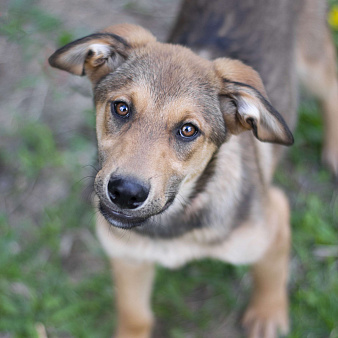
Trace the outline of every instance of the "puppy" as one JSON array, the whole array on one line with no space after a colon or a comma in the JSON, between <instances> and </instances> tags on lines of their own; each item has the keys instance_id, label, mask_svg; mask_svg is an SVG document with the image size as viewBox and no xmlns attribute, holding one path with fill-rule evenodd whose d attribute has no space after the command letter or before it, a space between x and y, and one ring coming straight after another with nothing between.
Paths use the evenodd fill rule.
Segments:
<instances>
[{"instance_id":1,"label":"puppy","mask_svg":"<svg viewBox=\"0 0 338 338\"><path fill-rule=\"evenodd\" d=\"M244 2L213 0L187 1L183 5L170 39L173 44L161 43L147 30L130 24L111 26L100 32L75 41L56 51L49 59L50 65L77 75L86 75L92 83L97 116L96 123L100 169L95 180L96 203L100 211L97 220L98 237L111 260L117 292L118 325L116 337L150 337L153 321L150 300L155 263L174 269L194 259L210 257L234 264L252 264L254 286L252 298L243 320L250 337L271 337L288 332L288 307L287 290L290 232L288 202L283 192L272 185L272 177L283 147L293 143L292 129L295 124L297 93L296 68L311 89L324 103L327 130L324 157L336 174L338 170L336 102L338 93L335 72L335 54L324 19L325 11L320 1L276 1L249 0Z\"/></svg>"}]
</instances>

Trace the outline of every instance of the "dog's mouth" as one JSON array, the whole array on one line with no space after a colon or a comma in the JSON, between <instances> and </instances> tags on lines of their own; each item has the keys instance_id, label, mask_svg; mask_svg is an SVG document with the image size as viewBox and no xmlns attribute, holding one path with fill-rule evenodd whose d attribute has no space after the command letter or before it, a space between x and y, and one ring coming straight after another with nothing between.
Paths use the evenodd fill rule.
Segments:
<instances>
[{"instance_id":1,"label":"dog's mouth","mask_svg":"<svg viewBox=\"0 0 338 338\"><path fill-rule=\"evenodd\" d=\"M101 213L110 224L116 227L126 229L130 229L135 227L140 226L150 219L153 215L142 217L127 215L122 212L120 212L113 210L104 204L105 203L99 202L99 209ZM173 202L174 198L167 201L165 205L156 215L160 214L167 210Z\"/></svg>"}]
</instances>

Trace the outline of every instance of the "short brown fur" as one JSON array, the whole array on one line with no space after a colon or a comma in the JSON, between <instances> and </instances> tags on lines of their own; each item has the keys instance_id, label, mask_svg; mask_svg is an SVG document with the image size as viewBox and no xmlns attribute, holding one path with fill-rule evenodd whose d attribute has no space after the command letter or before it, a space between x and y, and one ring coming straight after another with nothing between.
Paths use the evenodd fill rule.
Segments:
<instances>
[{"instance_id":1,"label":"short brown fur","mask_svg":"<svg viewBox=\"0 0 338 338\"><path fill-rule=\"evenodd\" d=\"M154 320L150 304L155 263L174 268L194 259L209 257L236 264L253 264L254 293L243 320L249 336L270 338L289 332L287 288L290 240L289 207L285 195L271 184L274 171L282 151L280 146L269 143L289 145L294 141L288 126L294 127L297 90L295 72L297 66L304 80L311 79L311 90L323 101L327 132L324 158L336 174L338 170L337 113L336 107L338 88L334 69L335 55L322 14L322 5L317 1L249 1L244 2L212 0L188 1L183 3L177 23L170 38L171 42L184 44L201 54L209 54L211 61L203 58L185 47L157 42L154 36L143 28L132 25L110 26L101 32L73 42L57 51L50 58L51 65L78 75L87 75L92 82L96 107L98 148L101 168L95 180L96 204L100 209L97 219L97 232L103 246L111 258L117 296L118 325L117 338L150 337ZM310 41L314 27L322 27L328 36L325 42ZM319 45L328 52L326 58L314 51ZM269 21L269 9L278 10L279 16ZM217 25L209 19L219 17L221 8L223 14ZM319 77L311 75L310 66ZM297 20L297 13L302 13L301 19ZM297 51L297 62L292 58ZM307 23L311 17L311 28ZM320 91L324 87L332 90Z\"/></svg>"}]
</instances>

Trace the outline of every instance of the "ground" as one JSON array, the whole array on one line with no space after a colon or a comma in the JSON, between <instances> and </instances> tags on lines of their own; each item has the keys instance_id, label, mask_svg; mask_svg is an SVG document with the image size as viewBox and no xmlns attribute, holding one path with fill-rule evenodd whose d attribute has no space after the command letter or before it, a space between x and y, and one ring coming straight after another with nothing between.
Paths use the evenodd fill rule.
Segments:
<instances>
[{"instance_id":1,"label":"ground","mask_svg":"<svg viewBox=\"0 0 338 338\"><path fill-rule=\"evenodd\" d=\"M165 40L178 10L179 0L97 0L93 1L85 0L4 0L0 6L0 243L0 337L43 337L45 331L49 337L110 337L116 322L113 305L114 294L108 263L95 236L94 227L95 210L91 206L91 186L95 172L96 158L93 108L89 83L83 78L77 78L50 68L46 60L57 47L108 25L127 22L139 24L149 29L161 40ZM322 124L316 102L305 97L301 104L299 126L295 135L296 143L288 152L276 175L276 183L286 191L291 201L293 236L290 282L289 286L291 305L291 337L338 337L338 183L321 164ZM215 261L205 260L175 271L158 268L153 303L157 319L155 337L240 337L243 333L238 323L249 298L250 279L247 267L235 267Z\"/></svg>"}]
</instances>

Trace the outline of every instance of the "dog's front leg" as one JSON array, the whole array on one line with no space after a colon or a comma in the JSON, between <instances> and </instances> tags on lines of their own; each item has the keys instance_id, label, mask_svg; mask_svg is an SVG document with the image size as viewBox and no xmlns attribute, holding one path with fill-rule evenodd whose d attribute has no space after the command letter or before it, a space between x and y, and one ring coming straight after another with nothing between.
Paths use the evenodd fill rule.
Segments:
<instances>
[{"instance_id":1,"label":"dog's front leg","mask_svg":"<svg viewBox=\"0 0 338 338\"><path fill-rule=\"evenodd\" d=\"M150 338L153 323L153 318L150 301L151 297L152 285L154 277L154 265L152 264L129 261L118 258L113 258L111 262L115 284L116 294L116 301L118 317L117 338Z\"/></svg>"},{"instance_id":2,"label":"dog's front leg","mask_svg":"<svg viewBox=\"0 0 338 338\"><path fill-rule=\"evenodd\" d=\"M287 288L288 272L290 237L289 212L288 202L283 192L273 187L269 192L269 203L267 212L268 216L267 218L268 226L274 229L274 235L269 248L265 254L253 267L253 274L254 288L251 302L244 316L243 322L248 330L250 338L274 338L278 336L278 332L285 335L288 331L288 307Z\"/></svg>"}]
</instances>

